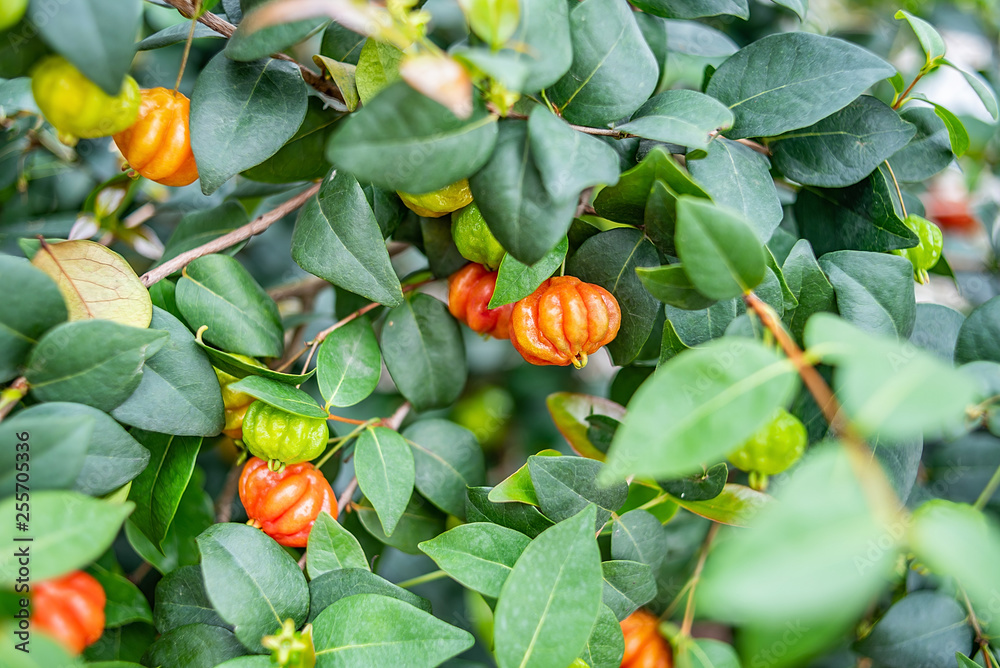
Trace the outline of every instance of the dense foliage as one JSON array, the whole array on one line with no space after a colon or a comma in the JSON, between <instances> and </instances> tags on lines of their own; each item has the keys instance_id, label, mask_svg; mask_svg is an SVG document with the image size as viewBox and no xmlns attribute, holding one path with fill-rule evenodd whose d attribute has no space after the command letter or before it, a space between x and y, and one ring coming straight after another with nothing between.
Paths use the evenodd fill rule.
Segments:
<instances>
[{"instance_id":1,"label":"dense foliage","mask_svg":"<svg viewBox=\"0 0 1000 668\"><path fill-rule=\"evenodd\" d=\"M0 665L20 667L361 668L392 666L822 668L992 667L1000 593L1000 279L1000 137L997 132L998 13L994 3L821 3L804 0L386 0L0 0L0 453Z\"/></svg>"}]
</instances>

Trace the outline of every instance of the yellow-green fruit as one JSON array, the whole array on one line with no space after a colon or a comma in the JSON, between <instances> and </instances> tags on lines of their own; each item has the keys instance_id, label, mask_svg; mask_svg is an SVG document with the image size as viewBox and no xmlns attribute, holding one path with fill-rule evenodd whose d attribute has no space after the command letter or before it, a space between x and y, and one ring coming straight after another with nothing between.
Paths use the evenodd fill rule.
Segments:
<instances>
[{"instance_id":1,"label":"yellow-green fruit","mask_svg":"<svg viewBox=\"0 0 1000 668\"><path fill-rule=\"evenodd\" d=\"M466 206L472 202L472 194L467 179L462 179L443 188L428 193L416 194L397 192L404 204L420 216L438 218Z\"/></svg>"},{"instance_id":2,"label":"yellow-green fruit","mask_svg":"<svg viewBox=\"0 0 1000 668\"><path fill-rule=\"evenodd\" d=\"M92 138L106 136L125 130L133 124L137 117L140 99L139 87L132 77L126 76L119 93L115 96L109 96L98 86L87 78L73 65L61 56L53 55L45 58L34 69L32 76L32 91L36 103L48 122L62 134L80 138Z\"/></svg>"},{"instance_id":3,"label":"yellow-green fruit","mask_svg":"<svg viewBox=\"0 0 1000 668\"><path fill-rule=\"evenodd\" d=\"M452 410L451 420L473 432L485 451L492 451L501 445L506 434L509 421L514 411L514 399L504 388L496 386L486 386L459 400Z\"/></svg>"},{"instance_id":4,"label":"yellow-green fruit","mask_svg":"<svg viewBox=\"0 0 1000 668\"><path fill-rule=\"evenodd\" d=\"M242 424L243 440L250 452L255 456L270 462L276 461L285 464L294 464L311 460L319 456L326 448L329 432L326 422L323 418L310 418L292 414L258 400L252 403L247 410Z\"/></svg>"},{"instance_id":5,"label":"yellow-green fruit","mask_svg":"<svg viewBox=\"0 0 1000 668\"><path fill-rule=\"evenodd\" d=\"M231 389L230 385L239 381L237 377L213 367L220 383L224 405L225 424L223 433L234 439L242 439L242 424L249 405L255 401L255 397L251 395ZM246 359L256 364L256 360Z\"/></svg>"},{"instance_id":6,"label":"yellow-green fruit","mask_svg":"<svg viewBox=\"0 0 1000 668\"><path fill-rule=\"evenodd\" d=\"M0 0L0 30L5 30L17 24L24 15L28 4L28 0Z\"/></svg>"},{"instance_id":7,"label":"yellow-green fruit","mask_svg":"<svg viewBox=\"0 0 1000 668\"><path fill-rule=\"evenodd\" d=\"M738 449L729 455L729 460L740 470L767 475L772 475L783 472L795 463L803 453L808 441L808 435L805 427L800 420L783 409L779 409L773 419Z\"/></svg>"},{"instance_id":8,"label":"yellow-green fruit","mask_svg":"<svg viewBox=\"0 0 1000 668\"><path fill-rule=\"evenodd\" d=\"M492 271L497 270L506 252L487 225L479 209L474 202L462 209L452 214L452 235L457 248L462 256L469 261L483 265Z\"/></svg>"}]
</instances>

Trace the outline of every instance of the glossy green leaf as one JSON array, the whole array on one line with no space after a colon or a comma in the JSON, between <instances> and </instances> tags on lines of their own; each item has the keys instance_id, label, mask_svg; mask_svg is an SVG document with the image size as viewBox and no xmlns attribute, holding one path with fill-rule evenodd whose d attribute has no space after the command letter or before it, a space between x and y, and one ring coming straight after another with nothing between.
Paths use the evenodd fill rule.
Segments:
<instances>
[{"instance_id":1,"label":"glossy green leaf","mask_svg":"<svg viewBox=\"0 0 1000 668\"><path fill-rule=\"evenodd\" d=\"M184 566L169 573L158 582L156 588L154 615L153 621L158 632L163 634L181 626L194 623L212 625L232 629L219 615L208 599L200 566Z\"/></svg>"},{"instance_id":2,"label":"glossy green leaf","mask_svg":"<svg viewBox=\"0 0 1000 668\"><path fill-rule=\"evenodd\" d=\"M325 149L328 139L341 115L325 107L323 102L317 97L310 97L305 116L300 126L293 136L273 155L259 164L243 172L242 176L252 180L267 183L290 183L298 181L319 179L324 177L331 167L325 156ZM350 96L346 86L341 86L341 90L345 97Z\"/></svg>"},{"instance_id":3,"label":"glossy green leaf","mask_svg":"<svg viewBox=\"0 0 1000 668\"><path fill-rule=\"evenodd\" d=\"M360 52L355 75L358 93L363 104L368 104L378 93L392 84L401 80L399 72L399 65L403 55L402 51L392 45L369 38L365 42Z\"/></svg>"},{"instance_id":4,"label":"glossy green leaf","mask_svg":"<svg viewBox=\"0 0 1000 668\"><path fill-rule=\"evenodd\" d=\"M161 666L182 665L186 668L211 668L233 658L246 654L246 649L232 632L221 627L197 623L193 623L178 627L159 637L149 648L143 656L143 665Z\"/></svg>"},{"instance_id":5,"label":"glossy green leaf","mask_svg":"<svg viewBox=\"0 0 1000 668\"><path fill-rule=\"evenodd\" d=\"M804 185L831 187L845 187L858 182L875 170L879 164L903 148L916 134L916 127L902 118L886 104L871 96L861 96L842 109L808 127L786 133L769 143L775 167L791 179Z\"/></svg>"},{"instance_id":6,"label":"glossy green leaf","mask_svg":"<svg viewBox=\"0 0 1000 668\"><path fill-rule=\"evenodd\" d=\"M949 665L957 652L966 652L972 643L974 631L968 623L966 610L950 595L932 591L915 591L894 603L875 625L870 634L857 644L856 649L859 653L887 665Z\"/></svg>"},{"instance_id":7,"label":"glossy green leaf","mask_svg":"<svg viewBox=\"0 0 1000 668\"><path fill-rule=\"evenodd\" d=\"M309 35L323 27L328 20L324 17L273 23L251 31L251 23L238 25L236 30L227 42L224 52L228 58L239 61L254 61L282 51L302 41ZM253 6L254 12L267 3L259 3ZM247 16L253 16L252 10Z\"/></svg>"},{"instance_id":8,"label":"glossy green leaf","mask_svg":"<svg viewBox=\"0 0 1000 668\"><path fill-rule=\"evenodd\" d=\"M420 554L418 544L443 532L445 527L445 515L414 494L398 522L391 536L385 534L380 519L370 501L364 499L355 508L362 525L374 538L380 542L410 554Z\"/></svg>"},{"instance_id":9,"label":"glossy green leaf","mask_svg":"<svg viewBox=\"0 0 1000 668\"><path fill-rule=\"evenodd\" d=\"M746 137L769 137L810 125L844 107L875 83L894 74L895 68L863 48L842 40L803 32L787 32L767 36L752 43L735 54L719 67L710 80L706 92L728 106L735 113L735 124L728 134L731 138Z\"/></svg>"},{"instance_id":10,"label":"glossy green leaf","mask_svg":"<svg viewBox=\"0 0 1000 668\"><path fill-rule=\"evenodd\" d=\"M317 371L314 367L304 374L284 373L274 371L266 367L254 365L247 362L239 356L208 346L202 342L198 342L200 347L205 351L214 367L238 378L243 378L254 375L291 385L300 385L310 378Z\"/></svg>"},{"instance_id":11,"label":"glossy green leaf","mask_svg":"<svg viewBox=\"0 0 1000 668\"><path fill-rule=\"evenodd\" d=\"M560 79L570 67L573 59L573 46L571 40L568 5L560 0L519 0L520 12L520 22L510 41L513 44L522 44L525 48L518 48L512 52L528 70L523 89L527 93L547 88Z\"/></svg>"},{"instance_id":12,"label":"glossy green leaf","mask_svg":"<svg viewBox=\"0 0 1000 668\"><path fill-rule=\"evenodd\" d=\"M703 0L697 3L690 3L683 0L639 0L633 4L641 9L654 15L672 19L691 19L711 16L730 15L746 20L749 16L749 8L747 0Z\"/></svg>"},{"instance_id":13,"label":"glossy green leaf","mask_svg":"<svg viewBox=\"0 0 1000 668\"><path fill-rule=\"evenodd\" d=\"M228 386L233 391L247 394L269 405L291 414L309 418L328 418L328 412L319 406L314 398L304 391L290 385L260 376L250 375Z\"/></svg>"},{"instance_id":14,"label":"glossy green leaf","mask_svg":"<svg viewBox=\"0 0 1000 668\"><path fill-rule=\"evenodd\" d=\"M956 346L959 334L966 317L954 309L940 304L926 303L917 303L916 308L916 316L913 330L910 335L909 341L920 348L936 354L943 360L952 361L955 357Z\"/></svg>"},{"instance_id":15,"label":"glossy green leaf","mask_svg":"<svg viewBox=\"0 0 1000 668\"><path fill-rule=\"evenodd\" d=\"M292 557L275 542L258 529L240 524L227 523L214 525L198 536L198 545L202 555L202 569L208 597L222 618L234 625L236 636L247 649L253 652L264 651L259 639L275 632L285 619L291 618L297 627L305 621L309 607L309 593L305 578Z\"/></svg>"},{"instance_id":16,"label":"glossy green leaf","mask_svg":"<svg viewBox=\"0 0 1000 668\"><path fill-rule=\"evenodd\" d=\"M465 384L467 372L464 347L458 325L441 302L427 295L417 294L388 313L381 337L381 348L385 363L398 389L419 411L446 406L458 398Z\"/></svg>"},{"instance_id":17,"label":"glossy green leaf","mask_svg":"<svg viewBox=\"0 0 1000 668\"><path fill-rule=\"evenodd\" d=\"M676 649L675 658L675 665L679 668L740 668L741 664L738 655L732 646L722 641L708 638L689 639ZM778 4L788 5L798 0L786 0Z\"/></svg>"},{"instance_id":18,"label":"glossy green leaf","mask_svg":"<svg viewBox=\"0 0 1000 668\"><path fill-rule=\"evenodd\" d=\"M568 248L568 238L564 237L557 245L534 264L526 265L515 258L510 253L506 254L501 262L493 295L489 303L489 308L494 308L515 302L531 294L563 264Z\"/></svg>"},{"instance_id":19,"label":"glossy green leaf","mask_svg":"<svg viewBox=\"0 0 1000 668\"><path fill-rule=\"evenodd\" d=\"M515 502L523 504L527 504L538 507L539 503L531 477L528 464L527 462L490 490L487 498L494 503L502 503ZM553 449L546 449L538 452L533 456L554 457L564 456L562 452Z\"/></svg>"},{"instance_id":20,"label":"glossy green leaf","mask_svg":"<svg viewBox=\"0 0 1000 668\"><path fill-rule=\"evenodd\" d=\"M50 579L82 567L96 559L110 547L122 524L135 507L132 503L117 503L99 500L76 492L48 490L31 493L29 517L17 516L14 496L7 497L0 505L0 509L10 520L0 527L0 539L11 548L0 556L0 583L12 590L18 574L19 564L13 546L30 545L31 576L34 581ZM16 523L23 521L27 527L26 531L19 529ZM32 538L30 543L19 542L24 538Z\"/></svg>"},{"instance_id":21,"label":"glossy green leaf","mask_svg":"<svg viewBox=\"0 0 1000 668\"><path fill-rule=\"evenodd\" d=\"M428 613L432 612L430 602L400 587L371 572L366 568L344 568L325 572L309 582L311 600L309 622L313 622L324 610L341 599L360 594L375 594L394 598Z\"/></svg>"},{"instance_id":22,"label":"glossy green leaf","mask_svg":"<svg viewBox=\"0 0 1000 668\"><path fill-rule=\"evenodd\" d=\"M328 408L332 406L340 407L351 406L368 397L376 388L381 372L381 353L370 322L364 318L358 318L331 332L320 345L316 362L320 392Z\"/></svg>"},{"instance_id":23,"label":"glossy green leaf","mask_svg":"<svg viewBox=\"0 0 1000 668\"><path fill-rule=\"evenodd\" d=\"M466 517L469 522L489 522L513 529L533 538L554 524L551 520L547 518L535 507L524 503L512 502L494 503L488 499L490 488L482 487L468 488L467 494Z\"/></svg>"},{"instance_id":24,"label":"glossy green leaf","mask_svg":"<svg viewBox=\"0 0 1000 668\"><path fill-rule=\"evenodd\" d=\"M474 433L459 425L443 419L426 419L415 422L401 433L411 448L415 467L415 485L420 494L444 512L460 518L465 516L466 488L484 484L486 476L483 451Z\"/></svg>"},{"instance_id":25,"label":"glossy green leaf","mask_svg":"<svg viewBox=\"0 0 1000 668\"><path fill-rule=\"evenodd\" d=\"M728 476L728 467L724 461L709 467L704 471L680 478L658 481L658 485L666 492L677 499L696 502L709 501L719 496L724 490Z\"/></svg>"},{"instance_id":26,"label":"glossy green leaf","mask_svg":"<svg viewBox=\"0 0 1000 668\"><path fill-rule=\"evenodd\" d=\"M599 184L614 185L618 180L619 168L617 155L609 145L596 138L573 129L554 115L543 106L539 105L532 110L528 122L528 133L531 156L539 170L543 184L554 199L561 200L577 197L585 188Z\"/></svg>"},{"instance_id":27,"label":"glossy green leaf","mask_svg":"<svg viewBox=\"0 0 1000 668\"><path fill-rule=\"evenodd\" d=\"M635 509L627 512L615 519L612 530L611 547L611 554L614 559L644 563L656 571L668 554L668 536L659 520L647 510Z\"/></svg>"},{"instance_id":28,"label":"glossy green leaf","mask_svg":"<svg viewBox=\"0 0 1000 668\"><path fill-rule=\"evenodd\" d=\"M716 462L738 446L765 424L774 410L790 400L797 386L797 378L790 365L761 344L734 337L710 343L680 355L661 366L637 392L630 403L630 410L616 434L608 455L607 476L634 474L666 478L682 476L701 471L704 464Z\"/></svg>"},{"instance_id":29,"label":"glossy green leaf","mask_svg":"<svg viewBox=\"0 0 1000 668\"><path fill-rule=\"evenodd\" d=\"M315 619L313 637L316 648L316 668L336 668L354 666L380 666L401 665L431 668L464 651L474 644L474 639L468 632L450 625L415 607L392 598L375 594L360 594L342 599L329 607Z\"/></svg>"},{"instance_id":30,"label":"glossy green leaf","mask_svg":"<svg viewBox=\"0 0 1000 668\"><path fill-rule=\"evenodd\" d=\"M973 310L962 324L956 341L954 358L956 363L960 364L980 360L986 360L1000 362L1000 342L997 337L1000 332L1000 298L994 297Z\"/></svg>"},{"instance_id":31,"label":"glossy green leaf","mask_svg":"<svg viewBox=\"0 0 1000 668\"><path fill-rule=\"evenodd\" d=\"M130 519L156 547L160 548L177 511L180 500L189 483L202 442L200 437L166 435L137 429L131 433L150 453L150 463L132 483L128 498L136 503L136 511Z\"/></svg>"},{"instance_id":32,"label":"glossy green leaf","mask_svg":"<svg viewBox=\"0 0 1000 668\"><path fill-rule=\"evenodd\" d=\"M612 560L601 563L604 582L602 598L603 603L613 611L620 622L655 597L657 592L656 583L650 566L644 563L622 560Z\"/></svg>"},{"instance_id":33,"label":"glossy green leaf","mask_svg":"<svg viewBox=\"0 0 1000 668\"><path fill-rule=\"evenodd\" d=\"M523 534L515 530L485 522L476 522L458 526L430 540L420 544L420 549L451 577L463 585L495 599L500 595L501 589L517 560L531 541Z\"/></svg>"},{"instance_id":34,"label":"glossy green leaf","mask_svg":"<svg viewBox=\"0 0 1000 668\"><path fill-rule=\"evenodd\" d=\"M43 272L22 259L7 255L0 255L0 281L5 285L17 285L19 289L8 294L0 305L0 382L6 382L16 377L20 367L31 349L46 331L66 320L67 312L63 298L55 282Z\"/></svg>"},{"instance_id":35,"label":"glossy green leaf","mask_svg":"<svg viewBox=\"0 0 1000 668\"><path fill-rule=\"evenodd\" d=\"M998 120L998 104L996 94L987 82L980 76L974 72L967 71L944 59L942 62L952 67L960 72L975 92L994 121Z\"/></svg>"},{"instance_id":36,"label":"glossy green leaf","mask_svg":"<svg viewBox=\"0 0 1000 668\"><path fill-rule=\"evenodd\" d=\"M190 121L192 149L197 163L202 191L209 195L235 174L259 164L276 153L299 129L307 109L307 88L297 67L291 63L269 58L247 62L236 62L219 53L200 72L192 94Z\"/></svg>"},{"instance_id":37,"label":"glossy green leaf","mask_svg":"<svg viewBox=\"0 0 1000 668\"><path fill-rule=\"evenodd\" d=\"M596 506L596 531L600 529L624 503L628 494L627 484L623 480L611 481L605 484L598 483L598 478L604 466L599 462L581 457L543 457L533 456L528 458L528 468L538 501L543 514L557 523L575 516L591 503Z\"/></svg>"},{"instance_id":38,"label":"glossy green leaf","mask_svg":"<svg viewBox=\"0 0 1000 668\"><path fill-rule=\"evenodd\" d=\"M327 156L334 165L350 172L361 181L370 181L382 187L414 193L422 193L441 188L476 172L488 159L496 143L497 129L496 118L482 112L476 113L468 120L460 120L444 107L400 81L386 89L363 108L343 121L331 137L327 146Z\"/></svg>"},{"instance_id":39,"label":"glossy green leaf","mask_svg":"<svg viewBox=\"0 0 1000 668\"><path fill-rule=\"evenodd\" d=\"M465 13L472 31L494 49L498 48L508 41L518 28L520 16L519 3L515 0L463 0L460 5Z\"/></svg>"},{"instance_id":40,"label":"glossy green leaf","mask_svg":"<svg viewBox=\"0 0 1000 668\"><path fill-rule=\"evenodd\" d=\"M116 628L135 622L153 623L153 619L149 604L144 593L131 581L121 574L112 571L99 564L92 564L87 570L99 582L107 597L105 608L105 628Z\"/></svg>"},{"instance_id":41,"label":"glossy green leaf","mask_svg":"<svg viewBox=\"0 0 1000 668\"><path fill-rule=\"evenodd\" d=\"M332 570L352 568L370 569L366 556L357 538L326 512L321 512L317 517L309 535L307 552L307 568L310 579L315 579L319 576Z\"/></svg>"},{"instance_id":42,"label":"glossy green leaf","mask_svg":"<svg viewBox=\"0 0 1000 668\"><path fill-rule=\"evenodd\" d=\"M152 50L161 48L186 41L190 30L190 22L180 22L167 27L152 34L135 44L136 51ZM199 39L208 37L217 38L223 38L223 35L203 24L197 23L194 32L193 39Z\"/></svg>"},{"instance_id":43,"label":"glossy green leaf","mask_svg":"<svg viewBox=\"0 0 1000 668\"><path fill-rule=\"evenodd\" d=\"M377 220L357 180L348 173L336 172L325 181L316 198L308 201L299 214L292 240L292 257L303 269L349 291L390 306L400 305L402 298L401 288L390 261Z\"/></svg>"},{"instance_id":44,"label":"glossy green leaf","mask_svg":"<svg viewBox=\"0 0 1000 668\"><path fill-rule=\"evenodd\" d=\"M931 24L905 10L900 9L895 15L896 20L906 20L916 35L926 57L925 69L931 67L938 61L944 57L946 50L945 40Z\"/></svg>"},{"instance_id":45,"label":"glossy green leaf","mask_svg":"<svg viewBox=\"0 0 1000 668\"><path fill-rule=\"evenodd\" d=\"M782 267L782 272L788 286L799 303L793 310L785 312L784 319L796 340L801 342L806 322L815 313L824 311L835 312L836 300L834 289L818 264L809 241L804 239L797 241L786 258Z\"/></svg>"},{"instance_id":46,"label":"glossy green leaf","mask_svg":"<svg viewBox=\"0 0 1000 668\"><path fill-rule=\"evenodd\" d=\"M618 620L615 615L608 606L602 605L598 616L584 650L579 657L591 668L619 668L624 652L624 640L622 630Z\"/></svg>"},{"instance_id":47,"label":"glossy green leaf","mask_svg":"<svg viewBox=\"0 0 1000 668\"><path fill-rule=\"evenodd\" d=\"M677 207L677 250L686 272L699 292L710 298L719 299L731 298L752 290L763 280L766 269L762 245L745 219L731 210L715 206L699 198L684 196L679 199Z\"/></svg>"},{"instance_id":48,"label":"glossy green leaf","mask_svg":"<svg viewBox=\"0 0 1000 668\"><path fill-rule=\"evenodd\" d=\"M695 514L719 523L740 527L751 526L751 522L761 509L767 506L771 500L769 496L745 486L733 483L727 483L720 494L709 500L703 501L686 500L682 498L672 497L673 501L678 505Z\"/></svg>"},{"instance_id":49,"label":"glossy green leaf","mask_svg":"<svg viewBox=\"0 0 1000 668\"><path fill-rule=\"evenodd\" d=\"M653 97L638 108L627 123L616 125L618 130L646 138L692 148L705 149L710 147L711 133L716 131L723 132L729 129L734 121L733 113L724 105L713 98L695 91L685 90L668 90Z\"/></svg>"},{"instance_id":50,"label":"glossy green leaf","mask_svg":"<svg viewBox=\"0 0 1000 668\"><path fill-rule=\"evenodd\" d=\"M567 665L583 650L599 613L602 582L599 552L593 531L596 509L589 505L576 515L544 532L525 549L502 588L495 610L495 642L497 663L502 668L518 667L527 668Z\"/></svg>"},{"instance_id":51,"label":"glossy green leaf","mask_svg":"<svg viewBox=\"0 0 1000 668\"><path fill-rule=\"evenodd\" d=\"M50 489L64 489L72 487L82 469L89 443L98 423L94 417L80 415L40 414L30 408L15 414L0 424L0 436L9 446L9 464L0 475L0 495L13 496L17 490L22 493L23 501L27 492Z\"/></svg>"},{"instance_id":52,"label":"glossy green leaf","mask_svg":"<svg viewBox=\"0 0 1000 668\"><path fill-rule=\"evenodd\" d=\"M916 315L912 269L909 261L894 255L856 251L840 251L820 256L819 266L826 274L836 294L838 310L842 317L866 331L907 339L912 330Z\"/></svg>"},{"instance_id":53,"label":"glossy green leaf","mask_svg":"<svg viewBox=\"0 0 1000 668\"><path fill-rule=\"evenodd\" d=\"M400 518L406 509L413 491L415 478L413 455L405 439L394 430L384 427L367 428L358 438L355 447L355 469L359 487L375 508L386 535L391 536Z\"/></svg>"},{"instance_id":54,"label":"glossy green leaf","mask_svg":"<svg viewBox=\"0 0 1000 668\"><path fill-rule=\"evenodd\" d=\"M25 373L33 396L41 401L66 401L82 403L104 411L109 411L123 402L139 386L144 361L153 355L166 343L168 336L165 332L128 326L107 320L81 320L62 324L48 331L33 348L28 358Z\"/></svg>"},{"instance_id":55,"label":"glossy green leaf","mask_svg":"<svg viewBox=\"0 0 1000 668\"><path fill-rule=\"evenodd\" d=\"M645 288L653 297L662 302L675 307L688 310L700 310L712 305L716 300L704 296L694 286L684 270L681 263L657 267L636 267L636 273Z\"/></svg>"},{"instance_id":56,"label":"glossy green leaf","mask_svg":"<svg viewBox=\"0 0 1000 668\"><path fill-rule=\"evenodd\" d=\"M905 182L917 182L925 180L947 167L954 160L947 126L930 107L911 107L901 110L899 115L904 120L916 126L917 130L910 142L890 157L889 161L898 180Z\"/></svg>"}]
</instances>

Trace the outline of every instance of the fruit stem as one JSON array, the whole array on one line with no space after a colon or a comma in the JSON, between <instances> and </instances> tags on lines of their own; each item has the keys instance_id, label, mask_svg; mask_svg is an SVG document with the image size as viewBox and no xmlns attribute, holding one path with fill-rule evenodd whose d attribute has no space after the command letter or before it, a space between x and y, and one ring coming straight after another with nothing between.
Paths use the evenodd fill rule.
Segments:
<instances>
[{"instance_id":1,"label":"fruit stem","mask_svg":"<svg viewBox=\"0 0 1000 668\"><path fill-rule=\"evenodd\" d=\"M695 591L700 578L712 543L720 527L718 523L713 522L707 534L701 547L699 556L694 573L692 575L685 611L679 635L683 637L690 636L694 618L694 601Z\"/></svg>"},{"instance_id":2,"label":"fruit stem","mask_svg":"<svg viewBox=\"0 0 1000 668\"><path fill-rule=\"evenodd\" d=\"M448 575L444 570L438 570L397 583L398 588L408 588L447 577Z\"/></svg>"},{"instance_id":3,"label":"fruit stem","mask_svg":"<svg viewBox=\"0 0 1000 668\"><path fill-rule=\"evenodd\" d=\"M195 1L195 16L191 18L190 26L183 53L175 86L173 90L176 95L180 85L186 66L189 56L193 40L196 25L198 21L196 17L201 8L201 0Z\"/></svg>"},{"instance_id":4,"label":"fruit stem","mask_svg":"<svg viewBox=\"0 0 1000 668\"><path fill-rule=\"evenodd\" d=\"M25 377L22 376L14 380L11 385L0 393L0 421L2 421L27 393L28 389L28 384Z\"/></svg>"},{"instance_id":5,"label":"fruit stem","mask_svg":"<svg viewBox=\"0 0 1000 668\"><path fill-rule=\"evenodd\" d=\"M982 510L986 504L992 497L1000 484L1000 467L999 465L975 502L973 506L976 510Z\"/></svg>"},{"instance_id":6,"label":"fruit stem","mask_svg":"<svg viewBox=\"0 0 1000 668\"><path fill-rule=\"evenodd\" d=\"M908 216L899 184L888 160L884 160L885 164L890 174L899 200L904 219Z\"/></svg>"}]
</instances>

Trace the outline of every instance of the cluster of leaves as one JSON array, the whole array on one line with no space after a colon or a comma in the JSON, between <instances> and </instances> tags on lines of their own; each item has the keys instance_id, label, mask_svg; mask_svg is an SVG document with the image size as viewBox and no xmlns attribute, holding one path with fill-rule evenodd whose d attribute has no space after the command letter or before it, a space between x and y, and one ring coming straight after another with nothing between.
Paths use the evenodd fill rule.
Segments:
<instances>
[{"instance_id":1,"label":"cluster of leaves","mask_svg":"<svg viewBox=\"0 0 1000 668\"><path fill-rule=\"evenodd\" d=\"M993 468L1000 429L1000 296L968 314L915 301L912 264L891 252L918 245L906 215L921 214L920 185L964 154L972 141L958 115L913 93L913 83L950 62L933 26L902 12L927 57L918 72L903 73L869 50L840 39L803 32L771 33L740 48L704 17L749 17L748 1L466 0L456 21L406 3L292 1L169 2L204 22L163 25L166 9L127 0L82 0L57 7L32 0L25 21L1 35L0 106L5 114L0 169L6 244L0 283L19 287L0 302L0 381L13 383L1 398L0 439L30 433L32 577L38 581L86 566L108 591L107 632L81 659L70 658L38 633L29 658L15 653L5 624L0 656L14 665L272 666L265 637L310 623L318 666L439 665L461 654L505 667L619 666L624 648L618 622L643 605L663 614L678 666L796 666L833 649L887 666L934 665L988 665L1000 534L983 512L1000 478L961 480L967 460ZM542 450L508 476L490 474L477 435L435 412L459 401L471 375L463 334L443 303L420 287L462 267L447 219L422 218L405 209L394 191L423 194L465 178L491 231L506 249L491 306L514 303L558 270L607 288L622 307L622 329L607 349L617 370L608 398L568 391L549 395L548 412L574 453ZM338 436L323 469L331 480L349 458L363 497L342 517L319 516L304 553L283 549L257 529L229 522L229 501L215 514L202 467L225 421L214 367L242 379L232 387L291 413L318 418L362 403L372 410L355 430ZM40 54L55 49L111 94L130 67L148 85L169 85L190 35L191 142L200 172L199 186L173 191L120 175L100 140L62 148L37 116L26 74ZM765 495L728 470L724 460L780 409L791 409L809 428L811 447L804 461ZM467 592L463 615L448 623L421 597L371 566L394 551L423 556ZM319 329L322 313L285 313L262 286L286 278L292 264L336 288L335 325ZM242 241L217 254L199 249L298 196L302 208L239 256ZM0 537L15 538L16 472L0 476ZM735 628L735 644L691 637L694 614ZM161 575L153 593L136 587L118 562L137 558ZM681 60L697 68L700 90L674 88L667 65ZM994 119L996 97L977 73L963 73ZM414 410L403 425L374 423L405 400ZM18 567L10 552L0 557L0 587L12 586ZM399 396L373 405L384 365ZM324 76L302 68L284 52L313 55ZM418 249L406 261L391 256L386 241ZM307 325L317 332L304 350L292 344ZM138 254L160 258L141 281ZM837 405L813 393L831 383ZM161 268L193 249L198 259ZM804 16L805 2L776 3ZM309 348L301 374L290 367ZM932 271L952 275L944 258ZM262 369L244 357L274 361Z\"/></svg>"}]
</instances>

